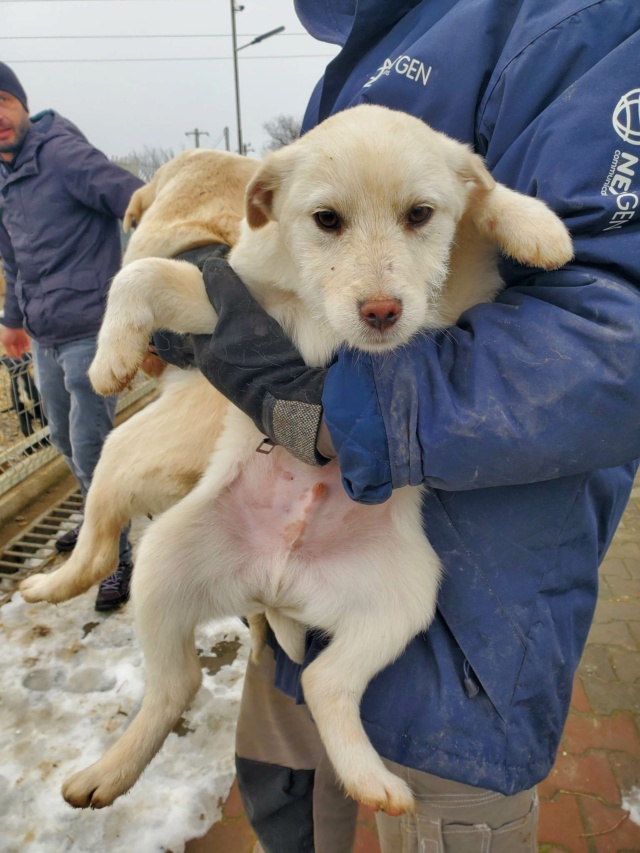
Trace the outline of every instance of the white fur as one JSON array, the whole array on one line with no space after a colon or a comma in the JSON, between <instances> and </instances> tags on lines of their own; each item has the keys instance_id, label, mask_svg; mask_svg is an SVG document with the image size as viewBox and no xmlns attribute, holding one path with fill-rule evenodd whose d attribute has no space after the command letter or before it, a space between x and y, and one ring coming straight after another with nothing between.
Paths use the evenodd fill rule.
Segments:
<instances>
[{"instance_id":1,"label":"white fur","mask_svg":"<svg viewBox=\"0 0 640 853\"><path fill-rule=\"evenodd\" d=\"M347 792L362 802L396 815L413 808L409 787L386 769L364 733L359 714L360 699L371 678L400 655L411 638L428 627L434 612L440 564L421 530L420 488L399 488L383 506L363 506L349 501L341 488L336 461L319 470L302 464L278 447L267 458L254 453L262 438L248 418L230 406L223 431L206 474L194 490L152 524L140 548L132 585L137 627L145 655L147 687L141 710L126 732L100 761L71 778L63 788L64 797L74 806L104 807L133 785L199 688L200 672L192 634L199 621L230 614L248 615L254 628L258 614L265 612L279 640L294 659L301 659L305 625L324 630L332 641L302 675L305 697L334 767ZM476 155L410 116L365 105L333 117L294 144L269 157L252 180L247 193L247 226L231 256L231 263L260 302L284 326L309 364L324 365L340 345L381 353L406 343L419 329L442 327L470 305L492 299L500 286L496 263L496 244L521 261L546 267L559 266L571 259L571 240L561 223L543 204L495 185ZM214 327L214 318L201 281L176 261L139 261L115 279L90 378L101 393L112 393L140 362L140 342L157 326L187 333ZM396 323L384 331L369 325L361 314L361 305L392 299L402 306ZM313 216L320 210L336 211L343 225L337 232L322 231ZM428 224L415 227L406 222L409 211L426 205L435 210Z\"/></svg>"}]
</instances>

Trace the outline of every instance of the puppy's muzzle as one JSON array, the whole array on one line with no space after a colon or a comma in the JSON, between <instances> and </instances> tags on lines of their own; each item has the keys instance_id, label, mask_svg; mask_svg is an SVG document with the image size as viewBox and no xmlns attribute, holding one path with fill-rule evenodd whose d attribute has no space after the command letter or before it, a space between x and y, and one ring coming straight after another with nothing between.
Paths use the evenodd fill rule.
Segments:
<instances>
[{"instance_id":1,"label":"puppy's muzzle","mask_svg":"<svg viewBox=\"0 0 640 853\"><path fill-rule=\"evenodd\" d=\"M398 299L392 298L366 300L359 305L359 311L361 319L370 327L380 332L385 332L393 327L402 314L402 304Z\"/></svg>"}]
</instances>

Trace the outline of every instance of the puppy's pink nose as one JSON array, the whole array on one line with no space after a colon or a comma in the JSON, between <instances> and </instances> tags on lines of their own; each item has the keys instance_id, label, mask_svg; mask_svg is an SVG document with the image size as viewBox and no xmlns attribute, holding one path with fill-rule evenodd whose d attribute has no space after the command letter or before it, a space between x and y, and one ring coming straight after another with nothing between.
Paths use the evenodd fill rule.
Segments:
<instances>
[{"instance_id":1,"label":"puppy's pink nose","mask_svg":"<svg viewBox=\"0 0 640 853\"><path fill-rule=\"evenodd\" d=\"M372 327L384 332L395 324L401 315L402 311L402 306L400 301L391 297L390 299L378 299L370 300L361 304L360 309L360 314L363 320Z\"/></svg>"}]
</instances>

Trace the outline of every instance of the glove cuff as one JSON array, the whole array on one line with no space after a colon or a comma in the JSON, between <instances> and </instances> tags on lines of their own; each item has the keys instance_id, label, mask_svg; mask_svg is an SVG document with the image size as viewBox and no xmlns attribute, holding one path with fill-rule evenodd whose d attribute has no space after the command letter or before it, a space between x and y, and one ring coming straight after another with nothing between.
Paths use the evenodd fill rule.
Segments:
<instances>
[{"instance_id":1,"label":"glove cuff","mask_svg":"<svg viewBox=\"0 0 640 853\"><path fill-rule=\"evenodd\" d=\"M263 422L266 433L276 444L282 446L294 456L307 464L318 466L326 464L329 460L319 454L316 448L317 438L323 411L321 404L312 404L298 401L276 400L272 395L267 393L263 402Z\"/></svg>"}]
</instances>

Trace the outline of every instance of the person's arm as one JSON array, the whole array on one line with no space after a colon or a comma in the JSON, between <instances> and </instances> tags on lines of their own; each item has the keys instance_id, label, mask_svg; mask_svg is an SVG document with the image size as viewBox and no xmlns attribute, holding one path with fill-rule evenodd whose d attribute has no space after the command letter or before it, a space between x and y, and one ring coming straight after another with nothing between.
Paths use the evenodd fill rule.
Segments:
<instances>
[{"instance_id":1,"label":"person's arm","mask_svg":"<svg viewBox=\"0 0 640 853\"><path fill-rule=\"evenodd\" d=\"M130 199L135 190L144 185L142 181L124 169L108 160L104 154L92 146L81 135L65 138L57 153L60 171L67 191L81 203L104 214L123 219Z\"/></svg>"},{"instance_id":2,"label":"person's arm","mask_svg":"<svg viewBox=\"0 0 640 853\"><path fill-rule=\"evenodd\" d=\"M0 333L0 338L8 355L14 358L19 358L30 349L30 339L22 327L23 322L22 313L19 307L15 293L15 285L17 273L12 247L8 234L0 220L0 257L6 284L2 323L3 327Z\"/></svg>"}]
</instances>

